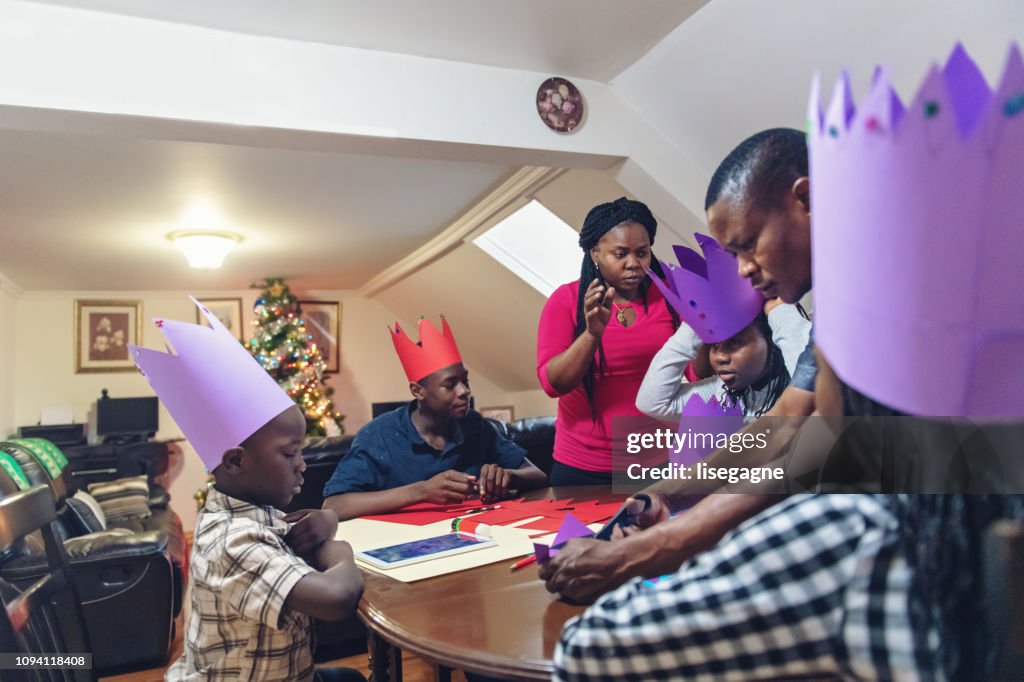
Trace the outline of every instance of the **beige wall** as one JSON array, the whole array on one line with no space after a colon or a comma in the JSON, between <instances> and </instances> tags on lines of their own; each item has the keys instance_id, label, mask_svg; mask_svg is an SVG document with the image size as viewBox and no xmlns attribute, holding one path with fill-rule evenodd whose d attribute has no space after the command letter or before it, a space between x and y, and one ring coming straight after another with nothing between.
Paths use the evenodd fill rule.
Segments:
<instances>
[{"instance_id":1,"label":"beige wall","mask_svg":"<svg viewBox=\"0 0 1024 682\"><path fill-rule=\"evenodd\" d=\"M14 409L14 391L15 387L14 372L16 364L15 360L16 304L18 291L0 275L0 438L14 432L15 422Z\"/></svg>"},{"instance_id":2,"label":"beige wall","mask_svg":"<svg viewBox=\"0 0 1024 682\"><path fill-rule=\"evenodd\" d=\"M75 299L120 300L141 300L143 305L143 346L163 348L163 338L150 321L154 316L195 321L195 309L184 292L140 292L133 294L106 292L28 292L15 297L0 287L0 322L9 332L0 336L0 425L6 425L5 434L18 425L36 424L43 406L70 404L76 422L84 422L101 389L106 388L112 397L150 396L153 392L143 377L135 372L92 374L75 374L73 355L73 303ZM304 292L305 297L321 300L338 300L342 303L340 373L330 376L328 382L335 390L333 398L338 409L346 415L345 427L350 434L370 420L372 402L403 400L410 398L405 378L385 328L396 321L394 315L380 303L349 291ZM553 413L553 404L539 390L509 394L470 365L474 393L477 406L514 404L517 417ZM185 457L171 483L172 505L188 528L194 527L196 513L192 495L206 479L202 465L186 445ZM246 338L251 337L251 308L258 294L256 290L197 292L197 297L243 298ZM175 438L182 434L161 406L159 438Z\"/></svg>"}]
</instances>

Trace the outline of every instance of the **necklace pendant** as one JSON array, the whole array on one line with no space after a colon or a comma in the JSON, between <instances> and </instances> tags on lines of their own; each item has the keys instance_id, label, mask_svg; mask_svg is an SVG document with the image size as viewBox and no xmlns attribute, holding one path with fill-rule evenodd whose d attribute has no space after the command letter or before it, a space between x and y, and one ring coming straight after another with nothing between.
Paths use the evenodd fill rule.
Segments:
<instances>
[{"instance_id":1,"label":"necklace pendant","mask_svg":"<svg viewBox=\"0 0 1024 682\"><path fill-rule=\"evenodd\" d=\"M620 325L626 326L627 321L627 308L618 308L616 312L616 318Z\"/></svg>"}]
</instances>

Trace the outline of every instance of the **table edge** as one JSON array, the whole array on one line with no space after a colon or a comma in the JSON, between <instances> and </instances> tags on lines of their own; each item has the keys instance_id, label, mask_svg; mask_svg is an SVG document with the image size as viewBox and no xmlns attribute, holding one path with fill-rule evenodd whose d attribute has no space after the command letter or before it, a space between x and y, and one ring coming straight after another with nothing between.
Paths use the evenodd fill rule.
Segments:
<instances>
[{"instance_id":1,"label":"table edge","mask_svg":"<svg viewBox=\"0 0 1024 682\"><path fill-rule=\"evenodd\" d=\"M361 600L357 613L359 617L367 627L390 644L403 650L448 667L491 676L503 676L521 679L540 680L550 680L554 669L552 661L545 659L512 659L504 658L497 661L491 654L489 665L481 667L482 660L469 654L462 654L457 650L440 650L424 645L410 633L383 617L377 609ZM502 665L500 661L509 661L508 665Z\"/></svg>"}]
</instances>

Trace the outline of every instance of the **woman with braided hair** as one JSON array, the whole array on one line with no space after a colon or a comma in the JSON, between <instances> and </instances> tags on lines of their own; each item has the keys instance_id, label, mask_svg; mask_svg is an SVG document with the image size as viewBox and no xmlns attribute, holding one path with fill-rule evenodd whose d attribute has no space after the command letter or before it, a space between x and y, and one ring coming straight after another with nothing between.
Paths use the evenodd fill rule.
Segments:
<instances>
[{"instance_id":1,"label":"woman with braided hair","mask_svg":"<svg viewBox=\"0 0 1024 682\"><path fill-rule=\"evenodd\" d=\"M558 287L544 307L539 323L537 357L539 381L548 395L559 398L551 486L610 483L612 472L612 416L642 416L635 406L637 392L652 358L678 327L678 319L656 287L652 286L644 269L649 268L663 278L661 267L651 251L658 223L644 203L624 198L594 207L585 218L579 241L583 254L580 280Z\"/></svg>"}]
</instances>

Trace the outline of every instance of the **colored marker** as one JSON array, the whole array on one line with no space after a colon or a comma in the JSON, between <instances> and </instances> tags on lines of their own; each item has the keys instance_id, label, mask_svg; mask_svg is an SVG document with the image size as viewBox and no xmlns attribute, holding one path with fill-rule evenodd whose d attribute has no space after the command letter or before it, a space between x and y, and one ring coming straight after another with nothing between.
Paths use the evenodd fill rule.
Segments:
<instances>
[{"instance_id":1,"label":"colored marker","mask_svg":"<svg viewBox=\"0 0 1024 682\"><path fill-rule=\"evenodd\" d=\"M514 563L510 568L510 572L514 572L520 569L536 562L537 558L535 554L532 554Z\"/></svg>"}]
</instances>

